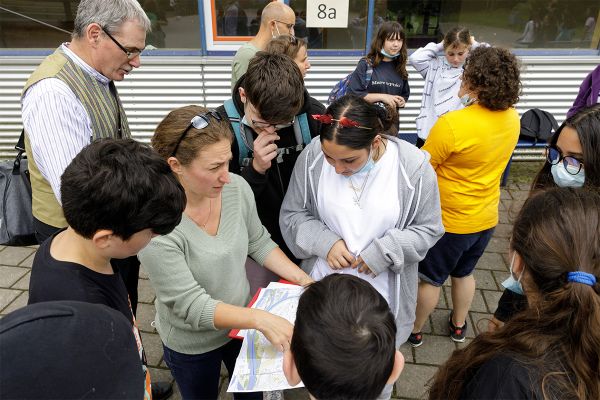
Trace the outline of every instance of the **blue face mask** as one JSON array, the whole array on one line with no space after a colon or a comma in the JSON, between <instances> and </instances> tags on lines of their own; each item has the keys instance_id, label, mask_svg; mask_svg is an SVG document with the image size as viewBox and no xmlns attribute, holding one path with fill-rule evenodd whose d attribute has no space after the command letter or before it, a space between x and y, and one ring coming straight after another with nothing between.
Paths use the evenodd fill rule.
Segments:
<instances>
[{"instance_id":1,"label":"blue face mask","mask_svg":"<svg viewBox=\"0 0 600 400\"><path fill-rule=\"evenodd\" d=\"M469 106L475 102L476 100L475 98L471 98L468 93L460 97L461 104L465 107Z\"/></svg>"},{"instance_id":2,"label":"blue face mask","mask_svg":"<svg viewBox=\"0 0 600 400\"><path fill-rule=\"evenodd\" d=\"M399 53L395 55L391 55L388 53L382 48L380 51L380 55L381 54L385 57L392 59L394 59L400 56L400 51Z\"/></svg>"},{"instance_id":3,"label":"blue face mask","mask_svg":"<svg viewBox=\"0 0 600 400\"><path fill-rule=\"evenodd\" d=\"M523 271L518 279L514 279L513 270L513 266L515 258L516 253L513 252L513 254L510 266L510 277L506 279L506 280L502 282L502 286L511 291L520 295L524 295L523 288L520 282L523 275Z\"/></svg>"},{"instance_id":4,"label":"blue face mask","mask_svg":"<svg viewBox=\"0 0 600 400\"><path fill-rule=\"evenodd\" d=\"M585 177L585 173L583 168L575 175L570 174L567 170L563 162L560 162L551 166L551 171L555 184L560 187L570 187L579 188L584 185Z\"/></svg>"},{"instance_id":5,"label":"blue face mask","mask_svg":"<svg viewBox=\"0 0 600 400\"><path fill-rule=\"evenodd\" d=\"M375 165L375 163L372 157L372 146L369 151L368 159L366 163L357 171L355 171L352 175L360 174L369 172Z\"/></svg>"}]
</instances>

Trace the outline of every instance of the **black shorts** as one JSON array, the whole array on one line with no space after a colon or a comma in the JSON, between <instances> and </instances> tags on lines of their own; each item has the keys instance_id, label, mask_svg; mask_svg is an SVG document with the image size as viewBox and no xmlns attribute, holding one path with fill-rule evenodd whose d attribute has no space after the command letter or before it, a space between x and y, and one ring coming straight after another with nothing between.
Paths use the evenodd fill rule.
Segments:
<instances>
[{"instance_id":1,"label":"black shorts","mask_svg":"<svg viewBox=\"0 0 600 400\"><path fill-rule=\"evenodd\" d=\"M456 234L446 232L442 237L428 252L426 256L419 264L419 275L420 279L435 286L441 286L449 276L460 278L471 275L479 259L482 255L493 234L494 227L480 232L469 234Z\"/></svg>"}]
</instances>

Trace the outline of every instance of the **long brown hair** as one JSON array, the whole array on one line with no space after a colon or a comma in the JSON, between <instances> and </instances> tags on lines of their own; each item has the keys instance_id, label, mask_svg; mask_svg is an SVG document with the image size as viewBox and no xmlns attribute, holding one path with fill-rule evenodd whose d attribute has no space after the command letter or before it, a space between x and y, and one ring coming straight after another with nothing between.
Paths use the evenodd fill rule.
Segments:
<instances>
[{"instance_id":1,"label":"long brown hair","mask_svg":"<svg viewBox=\"0 0 600 400\"><path fill-rule=\"evenodd\" d=\"M530 305L497 331L482 333L466 348L455 351L451 357L437 372L430 390L430 399L458 399L471 378L481 365L497 356L512 355L525 365L530 374L533 392L542 394L544 399L566 399L595 400L600 399L600 274L600 194L585 189L555 188L532 196L526 201L515 222L510 246L524 261L524 286ZM582 271L595 275L597 280L595 286L567 281L567 272Z\"/></svg>"},{"instance_id":2,"label":"long brown hair","mask_svg":"<svg viewBox=\"0 0 600 400\"><path fill-rule=\"evenodd\" d=\"M408 58L407 51L406 34L401 24L397 22L387 21L382 24L372 42L367 58L370 61L374 67L383 61L383 55L381 55L380 51L383 47L386 40L389 39L400 38L403 42L400 52L400 56L392 61L395 65L396 72L404 79L408 79L408 74L406 68Z\"/></svg>"}]
</instances>

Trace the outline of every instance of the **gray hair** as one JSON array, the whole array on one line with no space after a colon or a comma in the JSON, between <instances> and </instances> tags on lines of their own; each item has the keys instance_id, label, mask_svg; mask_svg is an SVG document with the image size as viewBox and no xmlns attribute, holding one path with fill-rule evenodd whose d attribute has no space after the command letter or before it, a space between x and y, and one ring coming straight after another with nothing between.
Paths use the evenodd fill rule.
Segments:
<instances>
[{"instance_id":1,"label":"gray hair","mask_svg":"<svg viewBox=\"0 0 600 400\"><path fill-rule=\"evenodd\" d=\"M77 14L75 18L73 36L75 38L80 38L84 36L86 28L92 23L96 23L110 32L114 32L118 31L122 24L128 21L137 21L146 32L150 32L151 23L145 12L137 0L81 0L77 10Z\"/></svg>"}]
</instances>

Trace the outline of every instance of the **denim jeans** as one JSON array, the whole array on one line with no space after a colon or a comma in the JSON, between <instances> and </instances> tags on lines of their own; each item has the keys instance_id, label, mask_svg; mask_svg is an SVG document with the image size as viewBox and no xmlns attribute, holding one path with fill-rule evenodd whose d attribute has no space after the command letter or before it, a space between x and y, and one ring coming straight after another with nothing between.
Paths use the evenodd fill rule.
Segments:
<instances>
[{"instance_id":1,"label":"denim jeans","mask_svg":"<svg viewBox=\"0 0 600 400\"><path fill-rule=\"evenodd\" d=\"M173 376L177 383L183 399L187 400L196 399L208 399L213 400L218 398L219 384L221 366L221 362L224 363L230 378L234 370L235 362L241 347L242 341L234 339L222 346L206 353L192 355L180 353L170 349L163 344L165 362L170 369ZM234 399L255 400L262 400L262 392L253 392L249 393L234 393Z\"/></svg>"}]
</instances>

